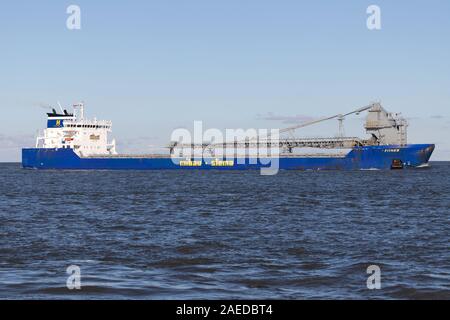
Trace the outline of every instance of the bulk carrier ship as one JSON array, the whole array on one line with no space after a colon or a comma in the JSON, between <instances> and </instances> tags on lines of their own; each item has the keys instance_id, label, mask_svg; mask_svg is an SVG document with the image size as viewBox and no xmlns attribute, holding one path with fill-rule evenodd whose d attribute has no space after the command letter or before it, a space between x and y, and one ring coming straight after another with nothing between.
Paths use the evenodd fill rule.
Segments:
<instances>
[{"instance_id":1,"label":"bulk carrier ship","mask_svg":"<svg viewBox=\"0 0 450 320\"><path fill-rule=\"evenodd\" d=\"M38 169L115 170L160 170L164 169L183 170L233 170L260 169L271 166L266 158L251 156L246 150L262 147L277 148L276 156L279 169L302 170L352 170L375 169L400 169L426 166L435 147L434 144L407 144L407 121L397 114L389 113L377 102L345 114L340 114L315 120L280 130L279 133L291 133L295 130L327 120L338 119L341 130L345 116L367 112L365 127L368 138L346 137L341 133L337 137L323 138L289 138L265 139L253 138L240 141L218 143L190 143L170 142L167 154L126 155L117 153L115 140L110 141L108 136L112 128L111 121L84 118L84 104L74 104L73 113L61 109L60 113L53 109L47 116L47 128L37 138L35 147L22 149L22 168ZM226 157L214 150L220 148L233 149L233 155ZM192 150L200 150L201 157L192 157ZM245 150L240 154L236 149Z\"/></svg>"}]
</instances>

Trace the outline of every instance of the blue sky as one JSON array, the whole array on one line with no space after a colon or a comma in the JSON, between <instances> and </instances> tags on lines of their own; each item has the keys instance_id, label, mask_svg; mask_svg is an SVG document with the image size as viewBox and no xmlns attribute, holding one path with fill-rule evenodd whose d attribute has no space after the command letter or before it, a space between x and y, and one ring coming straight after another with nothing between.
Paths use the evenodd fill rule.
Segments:
<instances>
[{"instance_id":1,"label":"blue sky","mask_svg":"<svg viewBox=\"0 0 450 320\"><path fill-rule=\"evenodd\" d=\"M0 36L1 40L0 65L0 161L20 161L20 147L33 145L36 130L45 127L45 110L38 105L61 103L66 106L80 100L85 101L88 115L112 120L120 152L147 151L150 146L160 146L166 144L173 129L181 126L191 128L194 120L203 120L206 127L226 128L285 127L290 118L317 117L348 111L379 99L389 111L401 112L410 119L409 142L414 143L437 143L434 160L450 160L450 30L450 2L446 0L416 1L290 1L240 0L214 1L210 0L170 1L19 1L2 2L0 13ZM381 8L382 30L369 31L366 26L366 7L375 3ZM81 7L81 30L71 31L66 28L66 9L71 3ZM334 135L338 124L333 122L298 134L303 135ZM360 116L346 120L346 133L364 136Z\"/></svg>"}]
</instances>

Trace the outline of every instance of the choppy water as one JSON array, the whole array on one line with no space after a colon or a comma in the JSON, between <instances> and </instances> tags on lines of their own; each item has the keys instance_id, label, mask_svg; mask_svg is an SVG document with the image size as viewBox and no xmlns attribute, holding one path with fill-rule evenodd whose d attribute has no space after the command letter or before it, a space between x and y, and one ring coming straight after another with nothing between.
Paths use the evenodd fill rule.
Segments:
<instances>
[{"instance_id":1,"label":"choppy water","mask_svg":"<svg viewBox=\"0 0 450 320\"><path fill-rule=\"evenodd\" d=\"M18 164L0 164L0 298L90 298L172 299L335 298L417 298L421 299L450 298L450 163L434 163L431 168L411 171L303 172L282 172L275 176L261 176L256 172L182 172L160 171L135 172L81 171L75 172L22 170ZM73 264L81 267L81 291L66 289L66 268ZM381 290L368 290L366 269L371 263L381 267Z\"/></svg>"}]
</instances>

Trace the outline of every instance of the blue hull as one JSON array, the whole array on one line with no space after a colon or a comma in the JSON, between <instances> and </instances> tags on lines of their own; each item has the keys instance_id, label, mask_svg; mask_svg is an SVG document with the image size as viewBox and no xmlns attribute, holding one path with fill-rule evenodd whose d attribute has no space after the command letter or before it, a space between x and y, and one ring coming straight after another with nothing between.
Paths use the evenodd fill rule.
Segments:
<instances>
[{"instance_id":1,"label":"blue hull","mask_svg":"<svg viewBox=\"0 0 450 320\"><path fill-rule=\"evenodd\" d=\"M256 159L235 159L230 166L214 166L210 163L215 159L202 159L201 165L195 166L180 165L179 159L172 161L171 157L163 158L127 158L123 157L91 158L81 158L71 149L53 149L31 148L22 150L22 167L34 169L93 170L161 170L165 169L192 170L235 170L258 169L272 166L266 162L262 163ZM298 170L349 170L372 169L391 169L394 162L400 160L404 167L416 167L427 164L435 146L431 144L414 144L403 146L376 146L354 147L345 157L279 157L279 169Z\"/></svg>"}]
</instances>

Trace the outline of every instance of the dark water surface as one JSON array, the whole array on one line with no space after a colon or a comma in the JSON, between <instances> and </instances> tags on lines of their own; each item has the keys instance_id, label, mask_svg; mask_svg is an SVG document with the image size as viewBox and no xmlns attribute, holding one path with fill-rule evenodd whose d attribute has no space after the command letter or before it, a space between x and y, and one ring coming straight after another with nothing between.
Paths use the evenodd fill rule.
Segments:
<instances>
[{"instance_id":1,"label":"dark water surface","mask_svg":"<svg viewBox=\"0 0 450 320\"><path fill-rule=\"evenodd\" d=\"M427 169L395 171L319 172L281 172L275 176L260 176L257 171L246 172L98 171L38 171L22 170L18 164L0 164L0 297L18 299L26 298L99 299L119 298L144 299L282 298L291 299L316 298L416 298L421 299L450 298L450 163L440 162ZM371 263L381 267L381 290L368 290L366 269ZM68 290L66 269L70 264L81 267L81 290Z\"/></svg>"}]
</instances>

